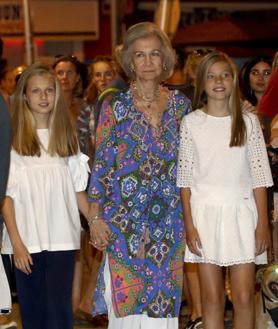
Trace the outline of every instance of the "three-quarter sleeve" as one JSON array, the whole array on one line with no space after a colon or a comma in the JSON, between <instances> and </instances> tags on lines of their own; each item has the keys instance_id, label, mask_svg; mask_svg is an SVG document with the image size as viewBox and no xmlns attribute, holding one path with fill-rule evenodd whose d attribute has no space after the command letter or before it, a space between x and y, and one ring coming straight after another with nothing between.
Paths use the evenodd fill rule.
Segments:
<instances>
[{"instance_id":1,"label":"three-quarter sleeve","mask_svg":"<svg viewBox=\"0 0 278 329\"><path fill-rule=\"evenodd\" d=\"M83 153L79 152L78 154L68 157L68 164L71 176L73 181L75 192L80 192L86 190L86 189L88 182L89 174L90 170L88 164L89 157L87 156Z\"/></svg>"},{"instance_id":2,"label":"three-quarter sleeve","mask_svg":"<svg viewBox=\"0 0 278 329\"><path fill-rule=\"evenodd\" d=\"M187 117L184 117L181 122L180 135L180 143L178 160L177 171L177 187L191 187L193 182L193 174L194 154L194 150L193 143L191 135L187 126Z\"/></svg>"},{"instance_id":3,"label":"three-quarter sleeve","mask_svg":"<svg viewBox=\"0 0 278 329\"><path fill-rule=\"evenodd\" d=\"M267 154L266 147L263 135L259 121L257 116L249 114L250 119L251 123L251 133L247 137L248 158L249 162L252 180L252 188L265 187L273 186L273 182L271 173Z\"/></svg>"},{"instance_id":4,"label":"three-quarter sleeve","mask_svg":"<svg viewBox=\"0 0 278 329\"><path fill-rule=\"evenodd\" d=\"M102 105L96 132L96 149L89 187L88 193L89 197L89 202L96 202L102 205L108 197L112 194L115 172L117 151L116 134L116 121L113 109L113 105L109 103L111 98L107 98Z\"/></svg>"}]
</instances>

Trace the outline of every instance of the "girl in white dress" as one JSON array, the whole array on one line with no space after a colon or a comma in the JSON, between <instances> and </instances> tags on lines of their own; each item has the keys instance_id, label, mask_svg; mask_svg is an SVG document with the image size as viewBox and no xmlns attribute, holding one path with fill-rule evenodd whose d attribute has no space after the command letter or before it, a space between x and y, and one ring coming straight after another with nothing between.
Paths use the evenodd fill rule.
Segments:
<instances>
[{"instance_id":1,"label":"girl in white dress","mask_svg":"<svg viewBox=\"0 0 278 329\"><path fill-rule=\"evenodd\" d=\"M224 329L224 287L222 267L228 265L230 272L233 304L234 308L234 329L254 329L254 287L255 265L267 263L266 250L269 246L270 238L267 216L266 187L273 185L263 137L257 117L251 113L241 113L236 65L225 54L218 52L211 52L203 59L197 71L197 86L193 108L197 110L184 117L181 127L181 137L178 167L178 186L181 187L181 192L186 230L186 245L185 262L197 263L201 285L203 322L205 329Z\"/></svg>"},{"instance_id":2,"label":"girl in white dress","mask_svg":"<svg viewBox=\"0 0 278 329\"><path fill-rule=\"evenodd\" d=\"M58 81L54 76L50 68L41 64L33 64L23 72L18 83L15 95L15 104L12 117L13 134L10 171L6 195L3 207L3 212L5 223L2 245L2 253L14 254L15 270L21 315L24 329L73 329L73 320L71 302L71 294L75 252L80 246L80 224L78 208L87 216L88 209L85 191L88 178L87 156L79 152L77 138L72 127L65 108Z\"/></svg>"}]
</instances>

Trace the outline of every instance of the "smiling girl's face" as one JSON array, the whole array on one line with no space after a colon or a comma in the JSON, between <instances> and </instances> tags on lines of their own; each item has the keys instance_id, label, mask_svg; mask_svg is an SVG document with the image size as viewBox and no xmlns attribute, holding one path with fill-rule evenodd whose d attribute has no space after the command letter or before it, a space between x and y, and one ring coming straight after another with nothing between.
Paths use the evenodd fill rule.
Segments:
<instances>
[{"instance_id":1,"label":"smiling girl's face","mask_svg":"<svg viewBox=\"0 0 278 329\"><path fill-rule=\"evenodd\" d=\"M208 70L205 82L205 91L208 97L215 100L222 100L226 99L229 100L232 91L233 85L233 77L229 64L223 61L220 61L213 64Z\"/></svg>"}]
</instances>

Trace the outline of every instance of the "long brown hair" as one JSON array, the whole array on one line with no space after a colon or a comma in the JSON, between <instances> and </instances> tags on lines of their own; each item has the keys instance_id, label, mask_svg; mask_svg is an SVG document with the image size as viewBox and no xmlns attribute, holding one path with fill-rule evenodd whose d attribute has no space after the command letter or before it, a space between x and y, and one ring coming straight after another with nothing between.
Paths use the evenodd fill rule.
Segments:
<instances>
[{"instance_id":1,"label":"long brown hair","mask_svg":"<svg viewBox=\"0 0 278 329\"><path fill-rule=\"evenodd\" d=\"M54 83L56 95L55 100L54 107L50 115L49 126L50 138L47 152L51 155L56 155L64 157L76 154L78 151L78 144L76 135L69 118L60 88L60 85L51 68L41 63L35 63L24 70L19 79L16 90L13 104L12 119L13 134L12 145L16 152L25 156L41 156L41 145L36 130L36 126L34 118L27 102L25 94L29 79L34 76L38 75L42 76L47 75L52 77Z\"/></svg>"},{"instance_id":2,"label":"long brown hair","mask_svg":"<svg viewBox=\"0 0 278 329\"><path fill-rule=\"evenodd\" d=\"M225 53L214 51L205 56L200 63L197 70L196 81L196 87L193 104L193 109L200 108L207 104L207 97L205 91L205 81L210 67L217 62L225 62L228 66L233 78L233 86L231 94L229 98L229 111L232 119L230 147L237 146L241 146L245 144L246 138L246 128L241 107L240 100L240 94L238 78L238 71L236 66L234 62Z\"/></svg>"}]
</instances>

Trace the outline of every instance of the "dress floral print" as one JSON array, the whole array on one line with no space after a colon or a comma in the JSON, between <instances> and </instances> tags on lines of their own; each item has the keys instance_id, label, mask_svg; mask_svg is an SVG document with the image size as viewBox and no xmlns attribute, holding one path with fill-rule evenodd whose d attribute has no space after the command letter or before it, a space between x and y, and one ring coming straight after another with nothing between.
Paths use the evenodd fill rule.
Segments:
<instances>
[{"instance_id":1,"label":"dress floral print","mask_svg":"<svg viewBox=\"0 0 278 329\"><path fill-rule=\"evenodd\" d=\"M104 101L101 112L97 132L97 149L89 189L89 197L91 202L96 202L101 205L104 220L108 223L112 233L107 251L111 276L112 299L114 311L117 317L144 313L155 318L177 317L179 312L182 288L184 243L184 229L179 192L176 186L176 166L179 138L179 127L181 119L189 110L190 102L184 95L176 91L169 91L169 96L167 108L163 113L159 137L150 125L145 115L134 106L131 89L125 92L118 93ZM103 267L98 278L97 290L95 294L95 313L105 313Z\"/></svg>"}]
</instances>

